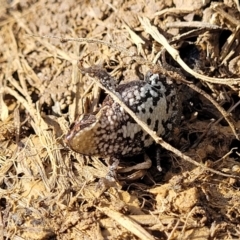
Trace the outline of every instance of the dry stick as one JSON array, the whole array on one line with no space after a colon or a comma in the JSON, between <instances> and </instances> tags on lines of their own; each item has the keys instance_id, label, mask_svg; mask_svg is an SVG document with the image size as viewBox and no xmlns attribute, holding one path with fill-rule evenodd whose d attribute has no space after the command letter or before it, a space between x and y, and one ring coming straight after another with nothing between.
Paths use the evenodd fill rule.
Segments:
<instances>
[{"instance_id":1,"label":"dry stick","mask_svg":"<svg viewBox=\"0 0 240 240\"><path fill-rule=\"evenodd\" d=\"M189 28L201 28L208 29L212 30L210 29L215 29L222 30L222 28L217 25L206 22L194 21L190 22L172 22L166 23L166 27L171 28L184 28L182 27Z\"/></svg>"},{"instance_id":2,"label":"dry stick","mask_svg":"<svg viewBox=\"0 0 240 240\"><path fill-rule=\"evenodd\" d=\"M4 86L3 81L4 76L3 73L0 73L0 121L6 120L7 119L9 115L9 111L7 106L4 101L4 97L3 86Z\"/></svg>"},{"instance_id":3,"label":"dry stick","mask_svg":"<svg viewBox=\"0 0 240 240\"><path fill-rule=\"evenodd\" d=\"M229 36L226 42L223 46L220 54L220 59L222 63L220 64L222 64L227 61L230 56L235 52L235 49L233 49L233 46L237 43L235 42L240 40L237 40L240 32L240 26L237 26L235 31Z\"/></svg>"},{"instance_id":4,"label":"dry stick","mask_svg":"<svg viewBox=\"0 0 240 240\"><path fill-rule=\"evenodd\" d=\"M4 233L5 223L3 224L2 210L0 213L0 240L4 240L4 236L5 234Z\"/></svg>"},{"instance_id":5,"label":"dry stick","mask_svg":"<svg viewBox=\"0 0 240 240\"><path fill-rule=\"evenodd\" d=\"M191 13L192 11L192 10L185 8L178 8L174 7L172 8L166 8L162 10L155 13L154 16L159 16L159 17L165 14L169 14L173 13L177 14L182 13L180 14L187 13Z\"/></svg>"},{"instance_id":6,"label":"dry stick","mask_svg":"<svg viewBox=\"0 0 240 240\"><path fill-rule=\"evenodd\" d=\"M240 106L240 100L235 104L228 110L227 109L227 113L231 113L239 104ZM224 117L223 115L221 118L220 118L216 121L215 121L213 125L215 125L221 121ZM240 139L238 138L237 138L238 140Z\"/></svg>"},{"instance_id":7,"label":"dry stick","mask_svg":"<svg viewBox=\"0 0 240 240\"><path fill-rule=\"evenodd\" d=\"M219 27L214 27L218 25L213 25L211 23L209 26L205 26L203 23L203 26L197 26L196 25L197 29L193 29L173 37L170 41L169 44L174 45L172 44L178 43L183 40L186 39L193 37L197 37L202 34L205 33L207 32L205 31L209 31L213 33L216 32L218 32L223 29ZM170 27L168 28L175 27L183 27L185 26L175 26L175 25L175 23L174 23L171 25L166 24L166 27ZM212 26L211 28L211 24ZM177 25L177 22L176 23Z\"/></svg>"},{"instance_id":8,"label":"dry stick","mask_svg":"<svg viewBox=\"0 0 240 240\"><path fill-rule=\"evenodd\" d=\"M125 52L126 53L130 56L132 56L136 55L136 53L132 51L130 51L123 47L117 46L116 45L103 40L96 39L90 38L65 38L54 36L48 36L46 35L40 36L32 34L29 35L31 36L41 38L56 39L61 40L59 41L63 43L71 41L72 42L89 43L97 43L108 46L109 47L113 48L121 52Z\"/></svg>"},{"instance_id":9,"label":"dry stick","mask_svg":"<svg viewBox=\"0 0 240 240\"><path fill-rule=\"evenodd\" d=\"M178 35L173 37L169 43L171 44L171 45L179 42L180 41L187 39L191 37L195 37L200 35L201 34L205 33L207 29L203 28L198 28L200 29L194 29L187 32L181 33L183 34L178 34ZM211 32L218 31L220 30L216 29L218 30L213 29L211 29Z\"/></svg>"},{"instance_id":10,"label":"dry stick","mask_svg":"<svg viewBox=\"0 0 240 240\"><path fill-rule=\"evenodd\" d=\"M170 234L168 236L167 240L169 240L173 239L173 237L172 239L173 235L175 232L180 223L180 219L178 219Z\"/></svg>"},{"instance_id":11,"label":"dry stick","mask_svg":"<svg viewBox=\"0 0 240 240\"><path fill-rule=\"evenodd\" d=\"M196 72L195 72L190 68L188 66L181 58L178 51L171 46L163 35L159 33L158 29L154 26L152 26L148 18L143 17L143 18L138 17L141 23L145 29L145 31L149 34L159 43L164 47L166 48L166 49L176 62L178 62L183 69L195 77L204 81L217 84L223 84L228 85L239 84L240 82L240 78L233 79L231 78L223 78L219 79L206 76L200 74Z\"/></svg>"},{"instance_id":12,"label":"dry stick","mask_svg":"<svg viewBox=\"0 0 240 240\"><path fill-rule=\"evenodd\" d=\"M135 221L133 220L129 217L123 214L113 210L107 207L95 207L99 210L105 214L112 219L113 219L119 224L131 232L135 235L139 237L139 239L146 240L154 240L155 238L151 235L139 224Z\"/></svg>"},{"instance_id":13,"label":"dry stick","mask_svg":"<svg viewBox=\"0 0 240 240\"><path fill-rule=\"evenodd\" d=\"M94 78L93 78L95 83L101 88L109 95L111 96L113 100L119 104L142 128L145 132L146 132L154 139L157 144L159 144L166 149L172 152L184 160L185 160L197 166L202 168L207 171L226 177L240 178L239 176L232 175L228 174L225 174L219 171L214 170L203 165L197 162L188 156L183 154L183 153L166 142L161 138L157 136L156 132L152 130L148 127L146 123L139 119L134 112L123 103L114 93L110 91L106 88L99 82Z\"/></svg>"},{"instance_id":14,"label":"dry stick","mask_svg":"<svg viewBox=\"0 0 240 240\"><path fill-rule=\"evenodd\" d=\"M128 56L134 58L132 59L143 61L144 63L152 65L152 62L148 61L143 58L139 56L134 52L132 51L128 51L130 50L123 47L121 47L106 41L92 38L65 38L54 36L40 36L32 34L28 34L31 36L41 38L56 39L61 40L59 41L63 43L68 42L72 42L89 43L96 43L108 46L109 47L117 50L118 51L123 52Z\"/></svg>"}]
</instances>

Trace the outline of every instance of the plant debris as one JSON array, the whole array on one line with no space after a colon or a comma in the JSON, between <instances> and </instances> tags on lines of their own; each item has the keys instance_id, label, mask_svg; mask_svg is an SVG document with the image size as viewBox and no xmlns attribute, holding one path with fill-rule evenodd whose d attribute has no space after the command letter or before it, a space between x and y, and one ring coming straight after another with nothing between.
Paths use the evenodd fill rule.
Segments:
<instances>
[{"instance_id":1,"label":"plant debris","mask_svg":"<svg viewBox=\"0 0 240 240\"><path fill-rule=\"evenodd\" d=\"M240 57L240 35L239 2L235 0L213 1L135 1L57 1L41 0L11 1L1 0L0 5L0 63L0 207L1 237L5 239L190 239L237 239L240 235L240 139ZM108 167L104 159L86 156L73 152L65 146L64 137L70 126L79 114L94 111L101 103L104 94L101 90L101 85L79 71L78 66L79 59L89 66L96 65L103 66L117 81L122 83L143 78L144 73L150 68L155 68L176 81L179 87L183 102L182 121L171 140L167 143L144 125L133 113L129 112L139 125L152 136L155 141L162 146L161 157L162 172L158 172L153 148L149 148L149 156L152 160L152 166L143 178L129 183L122 179L104 192L96 191L97 181L107 175ZM123 163L133 165L139 163L141 155ZM122 103L117 97L115 101Z\"/></svg>"}]
</instances>

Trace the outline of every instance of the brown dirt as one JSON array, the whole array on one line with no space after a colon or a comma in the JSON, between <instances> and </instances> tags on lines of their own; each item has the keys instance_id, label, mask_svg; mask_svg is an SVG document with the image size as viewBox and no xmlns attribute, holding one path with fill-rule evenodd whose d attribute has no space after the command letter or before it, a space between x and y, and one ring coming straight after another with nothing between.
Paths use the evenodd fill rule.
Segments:
<instances>
[{"instance_id":1,"label":"brown dirt","mask_svg":"<svg viewBox=\"0 0 240 240\"><path fill-rule=\"evenodd\" d=\"M240 66L239 22L240 18L238 1L227 0L223 2L166 0L157 2L150 1L60 1L40 0L10 1L0 0L0 167L0 239L212 239L240 239L240 143L234 128L240 129L240 92L239 88ZM171 46L179 50L181 58L194 70L193 76L177 59L179 65L166 53L165 73L176 77L176 69L196 86L214 99L221 112L201 93L180 83L183 99L183 116L181 125L177 130L171 143L185 155L179 155L173 148L175 154L168 151L162 151L162 173L157 173L155 163L143 179L111 187L103 193L96 191L97 180L106 175L108 168L102 159L86 157L71 151L64 146L63 137L77 115L94 108L99 91L96 87L90 88L91 80L78 71L77 63L80 58L88 65L98 64L104 66L117 80L137 79L145 73L162 47L149 32L150 28L155 26L166 37ZM111 48L107 44L61 41L64 38L84 38L102 40L112 44ZM187 161L185 156L188 156L202 165L197 166ZM151 27L145 28L143 21L144 17L150 19ZM206 170L203 166L225 173L225 176ZM194 73L200 73L202 77L193 78ZM206 78L211 77L215 79L214 84ZM225 77L233 80L224 81Z\"/></svg>"}]
</instances>

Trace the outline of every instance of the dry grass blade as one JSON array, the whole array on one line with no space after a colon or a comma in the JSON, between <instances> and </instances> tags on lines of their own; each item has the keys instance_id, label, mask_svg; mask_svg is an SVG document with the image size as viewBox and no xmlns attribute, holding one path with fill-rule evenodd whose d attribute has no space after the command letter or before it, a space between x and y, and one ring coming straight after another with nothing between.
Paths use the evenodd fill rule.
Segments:
<instances>
[{"instance_id":1,"label":"dry grass blade","mask_svg":"<svg viewBox=\"0 0 240 240\"><path fill-rule=\"evenodd\" d=\"M218 84L224 84L228 85L239 84L240 80L240 78L233 79L231 78L225 78L219 79L206 76L200 74L194 71L190 68L188 66L181 58L178 51L169 45L169 44L166 38L161 34L159 32L155 26L152 26L148 18L144 17L142 18L138 17L145 30L148 33L159 43L164 46L170 55L172 56L174 60L178 62L181 67L190 74L197 78L207 82Z\"/></svg>"},{"instance_id":2,"label":"dry grass blade","mask_svg":"<svg viewBox=\"0 0 240 240\"><path fill-rule=\"evenodd\" d=\"M95 43L107 46L111 48L115 49L120 52L125 54L125 55L130 57L133 59L137 60L143 64L144 63L149 65L153 65L152 64L151 62L146 60L142 57L138 56L134 51L130 51L124 47L118 46L109 42L97 39L87 38L63 38L55 36L39 36L31 34L28 35L38 38L41 38L58 39L63 43L66 42L71 42L88 43ZM136 40L136 34L128 28L129 33L134 41L135 43L135 40L140 43L136 45L139 47L137 48L141 51L140 52L144 54L144 53L141 47L141 44L145 42L138 37ZM63 57L63 59L71 61L71 59ZM62 54L62 53L60 50L61 55L59 56L63 56L66 54ZM44 45L48 46L48 44L44 42ZM75 55L73 59L76 60L76 56Z\"/></svg>"},{"instance_id":3,"label":"dry grass blade","mask_svg":"<svg viewBox=\"0 0 240 240\"><path fill-rule=\"evenodd\" d=\"M153 15L157 16L161 16L168 13L176 13L174 14L183 13L181 14L185 13L189 13L193 11L192 10L185 8L177 8L173 7L175 8L167 8L157 12Z\"/></svg>"},{"instance_id":4,"label":"dry grass blade","mask_svg":"<svg viewBox=\"0 0 240 240\"><path fill-rule=\"evenodd\" d=\"M4 160L4 165L3 163L0 169L0 184L2 184L4 180L6 175L12 166L13 165L13 161L11 161L5 162Z\"/></svg>"},{"instance_id":5,"label":"dry grass blade","mask_svg":"<svg viewBox=\"0 0 240 240\"><path fill-rule=\"evenodd\" d=\"M58 39L63 43L66 42L72 42L89 43L96 43L108 46L109 47L113 48L121 52L123 52L130 56L134 56L135 54L135 52L132 52L128 50L123 47L117 46L116 45L102 40L89 38L63 38L55 36L38 36L33 34L29 34L30 36L38 38Z\"/></svg>"},{"instance_id":6,"label":"dry grass blade","mask_svg":"<svg viewBox=\"0 0 240 240\"><path fill-rule=\"evenodd\" d=\"M229 21L233 24L237 26L239 26L240 25L240 21L233 17L228 13L225 11L224 11L222 7L220 7L218 3L215 3L212 8L220 14ZM239 6L239 3L238 4Z\"/></svg>"},{"instance_id":7,"label":"dry grass blade","mask_svg":"<svg viewBox=\"0 0 240 240\"><path fill-rule=\"evenodd\" d=\"M222 50L220 56L220 60L223 62L227 62L227 61L231 56L232 55L235 53L235 47L233 50L232 47L236 41L238 42L239 35L240 31L240 26L237 26L236 31L233 32L228 38L228 39L222 48Z\"/></svg>"},{"instance_id":8,"label":"dry grass blade","mask_svg":"<svg viewBox=\"0 0 240 240\"><path fill-rule=\"evenodd\" d=\"M138 50L138 54L142 53L141 54L146 58L146 57L143 50L142 45L145 44L145 41L132 30L127 24L124 20L121 20L126 23L122 25L124 26L124 27L128 32L134 44L137 46Z\"/></svg>"},{"instance_id":9,"label":"dry grass blade","mask_svg":"<svg viewBox=\"0 0 240 240\"><path fill-rule=\"evenodd\" d=\"M179 225L180 221L181 220L178 220L175 225L170 234L169 234L167 239L170 240L172 239L174 233Z\"/></svg>"},{"instance_id":10,"label":"dry grass blade","mask_svg":"<svg viewBox=\"0 0 240 240\"><path fill-rule=\"evenodd\" d=\"M0 120L3 121L7 119L9 115L8 107L7 106L4 101L3 82L4 76L1 72L0 77Z\"/></svg>"},{"instance_id":11,"label":"dry grass blade","mask_svg":"<svg viewBox=\"0 0 240 240\"><path fill-rule=\"evenodd\" d=\"M217 25L206 22L194 21L192 22L174 22L166 24L166 27L171 28L183 28L181 27L190 28L196 28L213 29L222 29Z\"/></svg>"},{"instance_id":12,"label":"dry grass blade","mask_svg":"<svg viewBox=\"0 0 240 240\"><path fill-rule=\"evenodd\" d=\"M237 108L238 105L239 107L240 103L240 99L236 104L233 104L235 105L231 107L227 112L227 113L231 113L233 110ZM214 124L216 124L220 122L224 117L225 116L222 117L215 122ZM237 139L239 139L238 137Z\"/></svg>"},{"instance_id":13,"label":"dry grass blade","mask_svg":"<svg viewBox=\"0 0 240 240\"><path fill-rule=\"evenodd\" d=\"M3 121L7 119L9 115L8 111L8 107L7 106L3 100L3 90L2 92L3 87L1 86L1 82L0 84L0 120Z\"/></svg>"},{"instance_id":14,"label":"dry grass blade","mask_svg":"<svg viewBox=\"0 0 240 240\"><path fill-rule=\"evenodd\" d=\"M3 240L4 238L4 226L2 217L2 213L0 213L0 240Z\"/></svg>"},{"instance_id":15,"label":"dry grass blade","mask_svg":"<svg viewBox=\"0 0 240 240\"><path fill-rule=\"evenodd\" d=\"M137 223L128 217L118 212L112 210L106 207L97 207L97 209L98 209L109 217L113 219L117 222L122 226L131 232L138 237L143 240L154 240L155 238L151 235L143 228Z\"/></svg>"}]
</instances>

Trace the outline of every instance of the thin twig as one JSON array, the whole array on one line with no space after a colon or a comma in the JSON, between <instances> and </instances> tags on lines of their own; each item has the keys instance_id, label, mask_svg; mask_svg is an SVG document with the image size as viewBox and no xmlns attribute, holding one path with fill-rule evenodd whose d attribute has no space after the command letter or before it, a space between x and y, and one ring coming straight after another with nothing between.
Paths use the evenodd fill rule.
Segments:
<instances>
[{"instance_id":1,"label":"thin twig","mask_svg":"<svg viewBox=\"0 0 240 240\"><path fill-rule=\"evenodd\" d=\"M182 27L189 28L196 28L213 29L217 29L222 30L222 28L217 25L206 22L194 21L190 22L172 22L166 23L166 27L171 28L184 28Z\"/></svg>"},{"instance_id":2,"label":"thin twig","mask_svg":"<svg viewBox=\"0 0 240 240\"><path fill-rule=\"evenodd\" d=\"M139 237L139 239L146 240L154 240L155 238L151 235L139 224L133 220L129 217L123 214L113 210L107 207L98 207L96 208L105 214L109 217L114 220L122 226L131 232L135 235Z\"/></svg>"}]
</instances>

